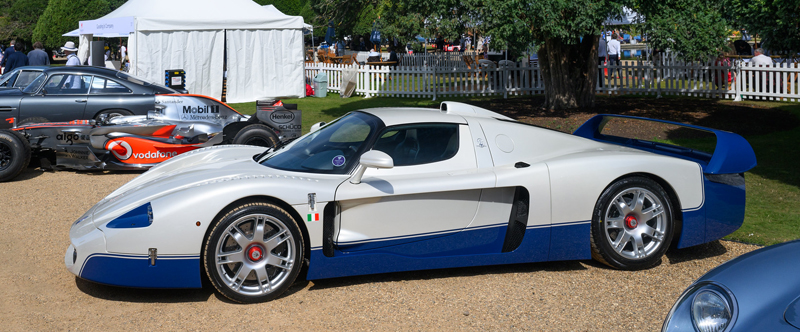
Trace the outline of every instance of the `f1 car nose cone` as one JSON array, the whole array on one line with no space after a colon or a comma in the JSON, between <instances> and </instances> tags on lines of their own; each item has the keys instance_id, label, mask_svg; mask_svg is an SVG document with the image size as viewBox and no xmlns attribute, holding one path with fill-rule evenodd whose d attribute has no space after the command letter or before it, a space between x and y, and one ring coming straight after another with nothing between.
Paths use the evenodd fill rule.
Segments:
<instances>
[{"instance_id":1,"label":"f1 car nose cone","mask_svg":"<svg viewBox=\"0 0 800 332\"><path fill-rule=\"evenodd\" d=\"M630 215L629 215L624 219L626 227L630 229L636 228L638 225L638 221L634 216Z\"/></svg>"},{"instance_id":2,"label":"f1 car nose cone","mask_svg":"<svg viewBox=\"0 0 800 332\"><path fill-rule=\"evenodd\" d=\"M264 254L264 248L261 246L257 244L252 244L254 245L249 246L247 250L246 251L248 259L253 262L257 262L261 260L263 258Z\"/></svg>"}]
</instances>

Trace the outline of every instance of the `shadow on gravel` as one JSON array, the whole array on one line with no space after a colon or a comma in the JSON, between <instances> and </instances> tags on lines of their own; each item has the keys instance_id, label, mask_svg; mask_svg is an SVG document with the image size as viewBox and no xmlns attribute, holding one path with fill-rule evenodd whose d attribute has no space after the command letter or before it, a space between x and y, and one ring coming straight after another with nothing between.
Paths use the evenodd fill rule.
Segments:
<instances>
[{"instance_id":1,"label":"shadow on gravel","mask_svg":"<svg viewBox=\"0 0 800 332\"><path fill-rule=\"evenodd\" d=\"M208 300L214 292L213 288L191 289L146 289L128 288L104 285L91 282L76 277L76 285L78 289L90 296L101 299L112 301L146 303L172 303L195 302L204 302Z\"/></svg>"},{"instance_id":2,"label":"shadow on gravel","mask_svg":"<svg viewBox=\"0 0 800 332\"><path fill-rule=\"evenodd\" d=\"M309 288L309 291L371 283L394 282L408 280L425 280L458 277L465 277L481 275L517 273L528 273L540 271L551 272L555 272L587 270L585 266L581 264L581 261L563 261L559 262L549 262L503 265L491 266L471 267L416 271L388 273L362 276L345 277L317 280L313 280L313 286Z\"/></svg>"},{"instance_id":3,"label":"shadow on gravel","mask_svg":"<svg viewBox=\"0 0 800 332\"><path fill-rule=\"evenodd\" d=\"M671 249L666 254L670 264L675 264L714 257L726 254L727 250L718 240L715 241L691 247L680 249Z\"/></svg>"},{"instance_id":4,"label":"shadow on gravel","mask_svg":"<svg viewBox=\"0 0 800 332\"><path fill-rule=\"evenodd\" d=\"M43 171L42 171L38 169L31 168L27 168L21 172L18 176L7 182L12 182L23 181L35 178L42 175Z\"/></svg>"}]
</instances>

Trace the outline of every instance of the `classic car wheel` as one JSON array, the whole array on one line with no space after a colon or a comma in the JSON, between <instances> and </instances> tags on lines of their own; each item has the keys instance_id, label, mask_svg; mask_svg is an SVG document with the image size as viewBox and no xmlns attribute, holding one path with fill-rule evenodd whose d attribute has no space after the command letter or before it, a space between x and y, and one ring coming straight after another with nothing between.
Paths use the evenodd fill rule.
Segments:
<instances>
[{"instance_id":1,"label":"classic car wheel","mask_svg":"<svg viewBox=\"0 0 800 332\"><path fill-rule=\"evenodd\" d=\"M30 145L27 139L18 132L7 130L0 130L0 183L11 180L21 173L29 164L31 156L31 150Z\"/></svg>"},{"instance_id":2,"label":"classic car wheel","mask_svg":"<svg viewBox=\"0 0 800 332\"><path fill-rule=\"evenodd\" d=\"M594 210L591 229L592 254L593 258L614 268L630 270L648 268L659 262L672 240L674 224L669 196L658 183L643 177L630 177L619 180L607 188L599 198Z\"/></svg>"},{"instance_id":3,"label":"classic car wheel","mask_svg":"<svg viewBox=\"0 0 800 332\"><path fill-rule=\"evenodd\" d=\"M235 136L233 140L233 144L240 144L270 147L277 145L278 141L278 137L270 127L262 124L252 124L241 129Z\"/></svg>"},{"instance_id":4,"label":"classic car wheel","mask_svg":"<svg viewBox=\"0 0 800 332\"><path fill-rule=\"evenodd\" d=\"M231 300L242 303L252 303L272 300L280 295L293 284L303 264L303 241L301 233L294 219L285 211L277 206L265 203L248 203L233 209L220 219L213 229L205 245L205 269L210 281L218 291Z\"/></svg>"}]
</instances>

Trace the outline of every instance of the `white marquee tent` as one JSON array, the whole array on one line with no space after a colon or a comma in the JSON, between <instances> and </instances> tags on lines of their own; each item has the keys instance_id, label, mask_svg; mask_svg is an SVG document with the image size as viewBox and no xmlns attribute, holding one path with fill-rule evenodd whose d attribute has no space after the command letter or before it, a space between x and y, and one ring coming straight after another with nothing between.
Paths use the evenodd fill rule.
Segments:
<instances>
[{"instance_id":1,"label":"white marquee tent","mask_svg":"<svg viewBox=\"0 0 800 332\"><path fill-rule=\"evenodd\" d=\"M121 33L128 33L128 50L132 74L157 83L164 82L164 71L168 69L185 69L187 88L190 93L202 94L218 98L222 95L223 65L227 45L227 102L247 102L266 97L285 96L304 96L303 47L302 29L305 25L301 16L290 16L265 8L250 0L130 0L116 10L99 19L81 22L79 57L84 61L88 55L88 42L95 33L99 36L117 36Z\"/></svg>"}]
</instances>

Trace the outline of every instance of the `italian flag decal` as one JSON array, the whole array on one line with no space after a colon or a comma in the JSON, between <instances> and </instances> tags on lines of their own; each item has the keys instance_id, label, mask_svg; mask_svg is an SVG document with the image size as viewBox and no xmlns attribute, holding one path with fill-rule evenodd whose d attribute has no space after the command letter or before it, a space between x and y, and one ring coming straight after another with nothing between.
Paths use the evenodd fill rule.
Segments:
<instances>
[{"instance_id":1,"label":"italian flag decal","mask_svg":"<svg viewBox=\"0 0 800 332\"><path fill-rule=\"evenodd\" d=\"M307 216L307 221L310 222L315 221L319 221L319 213L309 213Z\"/></svg>"}]
</instances>

